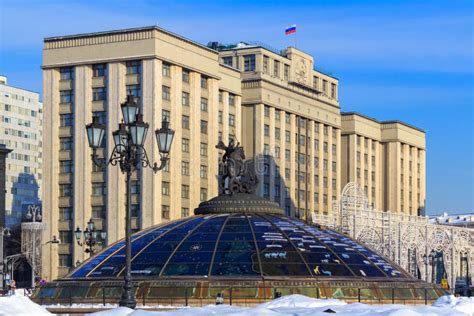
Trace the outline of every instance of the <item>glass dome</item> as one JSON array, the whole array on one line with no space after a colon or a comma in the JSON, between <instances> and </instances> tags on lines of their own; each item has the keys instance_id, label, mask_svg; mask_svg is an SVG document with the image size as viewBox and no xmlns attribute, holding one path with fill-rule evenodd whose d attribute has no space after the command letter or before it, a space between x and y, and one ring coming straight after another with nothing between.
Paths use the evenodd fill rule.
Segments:
<instances>
[{"instance_id":1,"label":"glass dome","mask_svg":"<svg viewBox=\"0 0 474 316\"><path fill-rule=\"evenodd\" d=\"M335 278L368 280L372 278L396 281L415 281L412 277L391 262L351 239L334 231L307 224L297 219L275 214L222 214L200 215L178 220L150 228L135 234L132 238L132 275L139 279L159 279L171 277L185 277L196 279L246 278L262 280L288 277L311 279ZM67 276L66 279L97 279L122 277L124 272L125 256L124 240L110 246L80 266Z\"/></svg>"}]
</instances>

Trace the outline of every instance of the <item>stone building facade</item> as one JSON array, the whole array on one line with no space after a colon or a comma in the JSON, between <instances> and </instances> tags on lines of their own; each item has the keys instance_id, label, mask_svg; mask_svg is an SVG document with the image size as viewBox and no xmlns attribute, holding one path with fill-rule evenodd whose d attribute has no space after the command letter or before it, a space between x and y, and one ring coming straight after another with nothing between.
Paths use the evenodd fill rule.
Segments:
<instances>
[{"instance_id":1,"label":"stone building facade","mask_svg":"<svg viewBox=\"0 0 474 316\"><path fill-rule=\"evenodd\" d=\"M107 231L107 245L124 236L125 188L124 177L116 166L105 170L95 167L90 158L91 151L86 142L85 126L95 116L107 126L106 141L99 154L106 158L113 147L112 132L117 129L121 116L119 104L130 94L139 97L145 121L150 122L150 131L160 127L163 116L170 117L171 128L176 131L168 168L156 174L144 169L133 176L132 209L133 229L138 230L166 221L191 215L200 202L218 194L218 150L214 148L219 139L227 143L230 137L243 144L248 159L254 157L260 172L259 194L278 202L289 214L308 219L313 212L327 214L331 212L333 201L338 200L343 182L343 128L338 95L338 79L315 69L313 57L295 48L277 52L261 46L242 43L226 47L207 47L155 26L142 28L50 38L45 39L43 65L45 117L44 146L45 158L43 191L46 227L44 238L48 241L54 234L59 236L62 244L45 246L43 257L44 276L50 279L65 275L75 263L88 257L72 238L75 227L84 228L89 219L93 219L98 229ZM159 161L158 149L153 135L147 135L146 147L150 160ZM407 125L395 125L403 129Z\"/></svg>"}]
</instances>

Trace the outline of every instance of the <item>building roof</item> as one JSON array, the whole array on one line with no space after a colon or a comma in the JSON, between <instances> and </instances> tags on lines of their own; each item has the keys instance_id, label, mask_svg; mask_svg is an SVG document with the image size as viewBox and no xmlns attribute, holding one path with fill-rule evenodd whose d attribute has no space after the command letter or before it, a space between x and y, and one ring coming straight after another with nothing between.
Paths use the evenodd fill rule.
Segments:
<instances>
[{"instance_id":1,"label":"building roof","mask_svg":"<svg viewBox=\"0 0 474 316\"><path fill-rule=\"evenodd\" d=\"M358 112L350 111L352 112L341 112L341 116L348 116L355 115L380 124L395 124L395 123L403 125L410 128L414 129L423 133L427 133L426 132L425 130L410 124L398 120L394 120L380 121L376 119L360 113Z\"/></svg>"},{"instance_id":2,"label":"building roof","mask_svg":"<svg viewBox=\"0 0 474 316\"><path fill-rule=\"evenodd\" d=\"M131 28L116 30L104 31L100 32L84 33L79 34L62 36L48 37L44 39L44 42L50 42L62 40L73 39L88 37L93 37L106 35L117 34L129 33L143 31L156 30L184 41L214 53L218 54L218 51L212 49L207 46L194 41L160 27L155 25L156 26L147 26L143 27Z\"/></svg>"}]
</instances>

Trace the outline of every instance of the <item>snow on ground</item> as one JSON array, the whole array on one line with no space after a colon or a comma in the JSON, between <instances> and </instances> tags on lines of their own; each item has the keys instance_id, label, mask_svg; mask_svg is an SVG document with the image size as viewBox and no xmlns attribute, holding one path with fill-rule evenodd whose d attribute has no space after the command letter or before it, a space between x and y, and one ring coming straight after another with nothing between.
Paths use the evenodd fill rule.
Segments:
<instances>
[{"instance_id":1,"label":"snow on ground","mask_svg":"<svg viewBox=\"0 0 474 316\"><path fill-rule=\"evenodd\" d=\"M187 308L165 311L149 311L140 309L134 310L123 307L117 307L112 309L90 314L94 316L203 316L214 315L237 316L289 316L325 316L329 315L328 309L341 316L433 316L474 316L474 298L469 298L449 296L444 296L440 298L431 306L418 305L418 306L388 304L384 305L369 305L358 303L348 304L342 301L333 299L315 299L300 295L290 295L249 308L225 305L210 305L203 307ZM0 297L0 316L13 315L51 315L45 308L34 303L21 292L17 291L14 295L7 297Z\"/></svg>"},{"instance_id":2,"label":"snow on ground","mask_svg":"<svg viewBox=\"0 0 474 316\"><path fill-rule=\"evenodd\" d=\"M26 296L22 290L16 290L15 295L3 297L0 296L0 316L15 315L19 316L24 315L52 315L46 309L37 304L33 302Z\"/></svg>"},{"instance_id":3,"label":"snow on ground","mask_svg":"<svg viewBox=\"0 0 474 316\"><path fill-rule=\"evenodd\" d=\"M292 295L279 298L270 302L264 303L252 308L248 308L225 305L209 305L204 307L196 308L179 309L168 311L146 311L138 309L136 311L123 307L91 314L95 316L200 316L216 315L237 316L254 316L258 315L267 316L325 316L329 315L328 309L334 311L336 315L345 316L353 316L357 315L370 316L434 316L438 315L445 316L474 316L474 298L457 298L453 296L442 297L432 306L417 305L417 306L389 304L383 305L369 305L358 303L348 304L340 300L328 299L315 299L299 295Z\"/></svg>"}]
</instances>

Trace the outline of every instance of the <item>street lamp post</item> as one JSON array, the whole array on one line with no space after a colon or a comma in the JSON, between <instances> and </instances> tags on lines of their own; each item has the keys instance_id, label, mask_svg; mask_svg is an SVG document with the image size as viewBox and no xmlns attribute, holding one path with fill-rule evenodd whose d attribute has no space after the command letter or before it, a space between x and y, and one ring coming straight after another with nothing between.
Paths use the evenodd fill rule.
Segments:
<instances>
[{"instance_id":1,"label":"street lamp post","mask_svg":"<svg viewBox=\"0 0 474 316\"><path fill-rule=\"evenodd\" d=\"M81 246L86 245L85 252L90 254L92 256L95 250L95 246L101 244L105 241L107 235L106 231L97 231L95 227L95 223L90 219L84 231L81 231L79 227L76 228L75 232L75 237L78 245Z\"/></svg>"},{"instance_id":2,"label":"street lamp post","mask_svg":"<svg viewBox=\"0 0 474 316\"><path fill-rule=\"evenodd\" d=\"M143 121L143 116L140 112L139 106L133 96L128 95L125 103L120 104L124 122L119 124L119 129L112 133L114 144L115 145L108 160L99 158L97 154L97 150L101 145L105 131L105 126L99 123L94 116L93 123L86 125L86 128L89 145L93 151L91 156L94 163L99 166L106 166L108 165L119 166L122 173L126 174L126 223L125 228L126 252L124 282L123 290L119 305L131 308L136 307L136 302L133 291L133 284L131 274L131 175L136 169L150 167L155 173L164 168L169 160L169 154L174 135L174 131L169 128L169 122L163 119L162 128L156 130L155 134L161 158L161 162L159 166L156 162L152 164L149 160L144 145L149 125Z\"/></svg>"},{"instance_id":3,"label":"street lamp post","mask_svg":"<svg viewBox=\"0 0 474 316\"><path fill-rule=\"evenodd\" d=\"M4 236L8 238L11 237L11 232L9 228L0 227L0 278L1 286L0 286L3 290L5 284L4 283L4 272L5 268L4 263L4 255L3 251L4 245L3 247L4 241Z\"/></svg>"},{"instance_id":4,"label":"street lamp post","mask_svg":"<svg viewBox=\"0 0 474 316\"><path fill-rule=\"evenodd\" d=\"M25 215L26 219L34 223L35 222L40 222L42 219L42 215L41 215L39 206L35 205L29 205L27 214ZM31 265L32 273L31 275L32 279L31 288L33 289L35 285L35 264L36 266L35 260L36 242L36 233L32 239L33 245L32 244Z\"/></svg>"}]
</instances>

